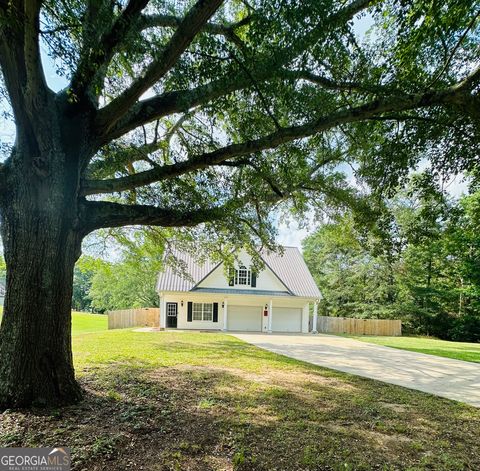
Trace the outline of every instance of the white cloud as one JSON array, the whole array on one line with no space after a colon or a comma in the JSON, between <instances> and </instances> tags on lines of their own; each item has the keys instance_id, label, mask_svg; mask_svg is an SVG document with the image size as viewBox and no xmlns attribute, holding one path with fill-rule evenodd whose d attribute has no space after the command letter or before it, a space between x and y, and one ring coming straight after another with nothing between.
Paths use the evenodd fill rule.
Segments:
<instances>
[{"instance_id":1,"label":"white cloud","mask_svg":"<svg viewBox=\"0 0 480 471\"><path fill-rule=\"evenodd\" d=\"M308 223L300 225L298 222L293 220L289 221L279 221L278 226L278 234L276 238L277 243L286 246L291 246L296 247L302 250L302 240L315 231L318 226L316 223L312 213L312 215L308 217Z\"/></svg>"}]
</instances>

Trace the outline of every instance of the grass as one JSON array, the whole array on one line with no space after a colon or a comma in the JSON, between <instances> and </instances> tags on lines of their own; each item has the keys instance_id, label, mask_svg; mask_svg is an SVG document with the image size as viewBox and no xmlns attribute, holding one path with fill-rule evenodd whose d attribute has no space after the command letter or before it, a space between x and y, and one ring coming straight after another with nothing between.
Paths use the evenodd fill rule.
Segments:
<instances>
[{"instance_id":1,"label":"grass","mask_svg":"<svg viewBox=\"0 0 480 471\"><path fill-rule=\"evenodd\" d=\"M90 332L92 318L82 319L75 313L73 342L75 363L79 380L86 391L85 399L81 404L57 410L7 411L0 416L0 446L68 446L72 448L74 470L117 470L122 469L177 470L433 470L480 469L480 411L472 407L422 393L314 366L256 348L233 337L221 333L139 332L125 330Z\"/></svg>"},{"instance_id":2,"label":"grass","mask_svg":"<svg viewBox=\"0 0 480 471\"><path fill-rule=\"evenodd\" d=\"M108 315L93 314L89 313L73 312L72 315L72 335L74 336L80 334L94 332L98 332L107 330L108 326Z\"/></svg>"},{"instance_id":3,"label":"grass","mask_svg":"<svg viewBox=\"0 0 480 471\"><path fill-rule=\"evenodd\" d=\"M94 314L82 312L78 312L72 311L72 336L84 333L94 332L98 332L102 331L107 330L108 326L108 316L106 315ZM0 322L2 317L4 307L0 306Z\"/></svg>"},{"instance_id":4,"label":"grass","mask_svg":"<svg viewBox=\"0 0 480 471\"><path fill-rule=\"evenodd\" d=\"M366 342L394 348L406 350L455 359L480 363L480 343L454 342L425 337L392 337L370 336L353 336L352 338Z\"/></svg>"}]
</instances>

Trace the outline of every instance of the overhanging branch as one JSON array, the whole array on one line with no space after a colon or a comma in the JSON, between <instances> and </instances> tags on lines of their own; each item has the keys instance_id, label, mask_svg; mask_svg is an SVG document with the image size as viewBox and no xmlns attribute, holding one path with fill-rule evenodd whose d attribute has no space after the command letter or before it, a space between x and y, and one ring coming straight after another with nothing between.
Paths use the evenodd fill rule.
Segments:
<instances>
[{"instance_id":1,"label":"overhanging branch","mask_svg":"<svg viewBox=\"0 0 480 471\"><path fill-rule=\"evenodd\" d=\"M209 84L203 85L190 90L182 90L171 92L167 92L161 95L148 99L140 101L133 106L129 113L103 136L103 141L108 141L117 138L134 129L142 125L175 113L186 112L196 106L207 103L215 99L246 87L250 85L249 79L242 75L238 75L229 82L222 79L217 80ZM101 115L97 120L96 127L99 128L103 127Z\"/></svg>"},{"instance_id":2,"label":"overhanging branch","mask_svg":"<svg viewBox=\"0 0 480 471\"><path fill-rule=\"evenodd\" d=\"M197 0L196 4L190 9L161 53L150 65L146 70L142 77L137 80L117 98L99 112L99 120L104 127L111 128L130 108L137 101L139 97L158 81L175 65L179 58L223 2L223 0Z\"/></svg>"},{"instance_id":3,"label":"overhanging branch","mask_svg":"<svg viewBox=\"0 0 480 471\"><path fill-rule=\"evenodd\" d=\"M192 107L207 103L217 98L252 85L251 79L237 67L233 67L231 71L220 79L208 84L200 86L194 89L169 92L135 104L136 100L141 94L135 93L131 96L134 85L109 105L99 111L95 125L102 136L101 143L117 138L138 126L177 112L184 112ZM358 13L371 5L375 0L356 0L328 16L322 24L315 27L307 34L299 40L295 46L278 50L273 56L257 57L251 71L257 81L263 81L282 73L282 68L328 31L349 20ZM156 82L152 81L147 88ZM204 23L199 29L206 27ZM145 77L149 74L148 70Z\"/></svg>"},{"instance_id":4,"label":"overhanging branch","mask_svg":"<svg viewBox=\"0 0 480 471\"><path fill-rule=\"evenodd\" d=\"M153 206L143 205L128 205L117 203L101 201L85 201L81 204L82 220L82 229L88 233L97 229L111 227L120 227L130 225L147 225L167 227L192 227L202 223L209 222L224 218L228 211L228 206L222 206L202 209L188 210L182 210L171 208L161 208Z\"/></svg>"},{"instance_id":5,"label":"overhanging branch","mask_svg":"<svg viewBox=\"0 0 480 471\"><path fill-rule=\"evenodd\" d=\"M176 28L180 26L182 19L173 15L154 14L152 15L142 15L139 24L140 30L157 27ZM202 31L216 35L220 35L230 39L235 30L248 24L252 18L248 16L238 22L224 25L215 23L208 23L203 26Z\"/></svg>"},{"instance_id":6,"label":"overhanging branch","mask_svg":"<svg viewBox=\"0 0 480 471\"><path fill-rule=\"evenodd\" d=\"M111 130L106 139L110 140L121 136L139 126L175 113L187 111L193 107L205 104L239 90L252 86L252 79L240 70L235 76L223 78L190 90L181 90L167 93L138 102L124 119L119 121L117 125ZM378 85L368 85L357 82L337 82L325 77L306 71L277 70L265 67L260 67L255 72L255 80L262 81L278 78L295 79L303 79L330 90L354 90L371 94L382 94L391 93L393 89Z\"/></svg>"},{"instance_id":7,"label":"overhanging branch","mask_svg":"<svg viewBox=\"0 0 480 471\"><path fill-rule=\"evenodd\" d=\"M159 181L174 178L186 173L206 168L232 158L274 148L280 145L330 129L342 124L356 122L377 117L388 112L399 112L419 108L450 103L454 104L466 98L454 87L441 91L391 97L384 99L379 99L354 108L337 111L304 125L284 128L261 138L237 144L232 144L218 150L192 157L188 160L169 165L162 166L122 178L96 181L83 181L82 190L83 195L119 192L150 184Z\"/></svg>"},{"instance_id":8,"label":"overhanging branch","mask_svg":"<svg viewBox=\"0 0 480 471\"><path fill-rule=\"evenodd\" d=\"M81 98L98 76L102 77L105 70L112 58L118 45L123 41L125 36L129 31L142 11L148 3L149 0L130 0L125 8L109 30L108 32L101 36L97 44L91 45L88 41L80 56L80 60L71 82L71 87L74 94Z\"/></svg>"}]
</instances>

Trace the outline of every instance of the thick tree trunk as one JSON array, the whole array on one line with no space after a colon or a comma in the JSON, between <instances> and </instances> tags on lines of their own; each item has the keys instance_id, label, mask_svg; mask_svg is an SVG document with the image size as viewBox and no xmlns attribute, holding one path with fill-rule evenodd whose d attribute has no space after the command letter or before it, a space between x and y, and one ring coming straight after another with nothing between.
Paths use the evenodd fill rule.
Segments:
<instances>
[{"instance_id":1,"label":"thick tree trunk","mask_svg":"<svg viewBox=\"0 0 480 471\"><path fill-rule=\"evenodd\" d=\"M76 216L76 170L68 170L65 157L61 155L57 158L52 159L46 168L39 168L39 163L28 159L12 159L9 184L12 189L1 203L2 234L7 271L6 297L2 322L0 329L0 408L60 405L76 402L81 398L81 391L74 377L71 342L71 304L74 264L80 254L82 236L75 228Z\"/></svg>"}]
</instances>

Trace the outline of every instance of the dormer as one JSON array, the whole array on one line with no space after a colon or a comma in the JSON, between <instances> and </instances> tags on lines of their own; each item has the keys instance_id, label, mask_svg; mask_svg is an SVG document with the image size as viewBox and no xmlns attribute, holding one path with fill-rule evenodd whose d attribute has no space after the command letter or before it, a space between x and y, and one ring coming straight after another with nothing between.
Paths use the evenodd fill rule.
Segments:
<instances>
[{"instance_id":1,"label":"dormer","mask_svg":"<svg viewBox=\"0 0 480 471\"><path fill-rule=\"evenodd\" d=\"M229 275L229 286L236 287L234 286L249 287L256 288L257 274L251 268L247 268L245 265L241 265L237 268L231 268Z\"/></svg>"}]
</instances>

